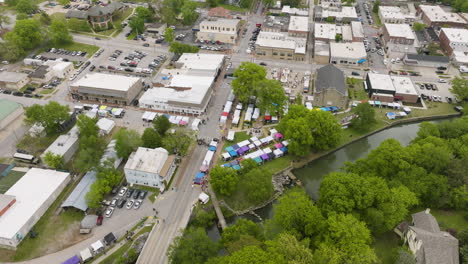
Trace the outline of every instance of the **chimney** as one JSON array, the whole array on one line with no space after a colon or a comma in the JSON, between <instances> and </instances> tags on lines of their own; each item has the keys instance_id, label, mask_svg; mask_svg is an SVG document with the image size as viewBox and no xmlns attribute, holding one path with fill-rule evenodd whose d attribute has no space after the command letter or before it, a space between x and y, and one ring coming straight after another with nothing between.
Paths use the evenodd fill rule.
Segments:
<instances>
[{"instance_id":1,"label":"chimney","mask_svg":"<svg viewBox=\"0 0 468 264\"><path fill-rule=\"evenodd\" d=\"M426 214L430 214L430 209L428 207L425 211Z\"/></svg>"}]
</instances>

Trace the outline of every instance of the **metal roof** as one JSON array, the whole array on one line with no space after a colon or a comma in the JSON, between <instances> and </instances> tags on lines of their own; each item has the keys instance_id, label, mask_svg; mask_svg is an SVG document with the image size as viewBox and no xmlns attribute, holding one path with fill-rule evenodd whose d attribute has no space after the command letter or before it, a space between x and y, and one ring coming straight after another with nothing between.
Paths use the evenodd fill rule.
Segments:
<instances>
[{"instance_id":1,"label":"metal roof","mask_svg":"<svg viewBox=\"0 0 468 264\"><path fill-rule=\"evenodd\" d=\"M2 120L8 116L19 108L21 107L20 104L17 103L9 100L4 99L0 99L0 120Z\"/></svg>"},{"instance_id":2,"label":"metal roof","mask_svg":"<svg viewBox=\"0 0 468 264\"><path fill-rule=\"evenodd\" d=\"M96 180L96 172L94 171L90 171L85 174L81 180L72 192L68 197L63 203L61 207L73 207L80 210L85 211L89 208L88 207L85 196L89 191L91 186Z\"/></svg>"},{"instance_id":3,"label":"metal roof","mask_svg":"<svg viewBox=\"0 0 468 264\"><path fill-rule=\"evenodd\" d=\"M324 90L333 88L342 94L346 96L346 88L344 76L343 72L332 64L329 64L317 70L317 75L315 84L315 88L318 93Z\"/></svg>"},{"instance_id":4,"label":"metal roof","mask_svg":"<svg viewBox=\"0 0 468 264\"><path fill-rule=\"evenodd\" d=\"M436 62L445 63L449 63L450 59L446 56L434 56L430 55L414 54L407 54L407 58L411 60L426 61Z\"/></svg>"}]
</instances>

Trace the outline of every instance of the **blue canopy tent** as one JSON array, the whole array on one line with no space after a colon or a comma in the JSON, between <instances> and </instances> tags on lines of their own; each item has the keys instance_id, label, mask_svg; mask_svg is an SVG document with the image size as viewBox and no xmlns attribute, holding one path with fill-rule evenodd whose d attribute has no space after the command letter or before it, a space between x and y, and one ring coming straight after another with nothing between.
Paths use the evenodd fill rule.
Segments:
<instances>
[{"instance_id":1,"label":"blue canopy tent","mask_svg":"<svg viewBox=\"0 0 468 264\"><path fill-rule=\"evenodd\" d=\"M232 146L227 147L225 148L226 152L229 152L234 150Z\"/></svg>"},{"instance_id":2,"label":"blue canopy tent","mask_svg":"<svg viewBox=\"0 0 468 264\"><path fill-rule=\"evenodd\" d=\"M340 109L339 108L335 106L331 106L330 108L332 112L336 112Z\"/></svg>"},{"instance_id":3,"label":"blue canopy tent","mask_svg":"<svg viewBox=\"0 0 468 264\"><path fill-rule=\"evenodd\" d=\"M233 169L238 170L242 169L241 168L241 166L240 165L237 165L233 166Z\"/></svg>"},{"instance_id":4,"label":"blue canopy tent","mask_svg":"<svg viewBox=\"0 0 468 264\"><path fill-rule=\"evenodd\" d=\"M196 184L201 184L201 182L203 178L205 175L206 174L202 172L198 172L195 177L194 182Z\"/></svg>"},{"instance_id":5,"label":"blue canopy tent","mask_svg":"<svg viewBox=\"0 0 468 264\"><path fill-rule=\"evenodd\" d=\"M288 148L284 146L280 148L281 151L286 154L288 152Z\"/></svg>"},{"instance_id":6,"label":"blue canopy tent","mask_svg":"<svg viewBox=\"0 0 468 264\"><path fill-rule=\"evenodd\" d=\"M237 157L238 155L236 151L234 150L232 150L228 152L231 157Z\"/></svg>"},{"instance_id":7,"label":"blue canopy tent","mask_svg":"<svg viewBox=\"0 0 468 264\"><path fill-rule=\"evenodd\" d=\"M227 163L222 165L222 166L226 168L231 167L231 164Z\"/></svg>"},{"instance_id":8,"label":"blue canopy tent","mask_svg":"<svg viewBox=\"0 0 468 264\"><path fill-rule=\"evenodd\" d=\"M256 163L257 162L258 165L261 165L263 162L261 157L257 157L253 159Z\"/></svg>"},{"instance_id":9,"label":"blue canopy tent","mask_svg":"<svg viewBox=\"0 0 468 264\"><path fill-rule=\"evenodd\" d=\"M209 149L209 151L216 151L216 147L214 146L210 146Z\"/></svg>"},{"instance_id":10,"label":"blue canopy tent","mask_svg":"<svg viewBox=\"0 0 468 264\"><path fill-rule=\"evenodd\" d=\"M236 144L234 145L232 145L232 147L234 150L238 150L240 147Z\"/></svg>"},{"instance_id":11,"label":"blue canopy tent","mask_svg":"<svg viewBox=\"0 0 468 264\"><path fill-rule=\"evenodd\" d=\"M361 64L365 62L366 60L367 59L362 59L358 61L358 64Z\"/></svg>"},{"instance_id":12,"label":"blue canopy tent","mask_svg":"<svg viewBox=\"0 0 468 264\"><path fill-rule=\"evenodd\" d=\"M236 164L237 166L239 163L237 160L234 160L229 163L233 168Z\"/></svg>"}]
</instances>

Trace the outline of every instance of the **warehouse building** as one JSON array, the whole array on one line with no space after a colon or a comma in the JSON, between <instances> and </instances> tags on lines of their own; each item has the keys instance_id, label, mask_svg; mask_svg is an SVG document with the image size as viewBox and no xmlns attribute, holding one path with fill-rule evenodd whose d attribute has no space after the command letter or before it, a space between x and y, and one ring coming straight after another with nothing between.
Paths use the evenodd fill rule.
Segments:
<instances>
[{"instance_id":1,"label":"warehouse building","mask_svg":"<svg viewBox=\"0 0 468 264\"><path fill-rule=\"evenodd\" d=\"M7 127L8 125L19 118L23 112L23 109L21 105L15 102L4 99L0 99L0 131Z\"/></svg>"},{"instance_id":2,"label":"warehouse building","mask_svg":"<svg viewBox=\"0 0 468 264\"><path fill-rule=\"evenodd\" d=\"M241 20L237 19L210 18L201 22L199 26L199 30L201 30L197 32L197 39L201 41L218 41L223 43L234 44L237 42L240 21Z\"/></svg>"},{"instance_id":3,"label":"warehouse building","mask_svg":"<svg viewBox=\"0 0 468 264\"><path fill-rule=\"evenodd\" d=\"M444 10L438 5L418 5L418 11L417 15L420 16L424 23L429 26L434 27L441 27L446 26L463 28L468 22L461 16L456 13L448 12Z\"/></svg>"},{"instance_id":4,"label":"warehouse building","mask_svg":"<svg viewBox=\"0 0 468 264\"><path fill-rule=\"evenodd\" d=\"M256 56L260 57L285 60L304 61L306 52L306 45L307 39L303 38L291 37L286 34L281 32L263 32L261 31L258 36L255 44L256 48Z\"/></svg>"},{"instance_id":5,"label":"warehouse building","mask_svg":"<svg viewBox=\"0 0 468 264\"><path fill-rule=\"evenodd\" d=\"M175 162L174 164L175 156L173 155L169 155L168 151L163 148L158 148L154 149L139 147L136 151L131 154L124 168L124 170L127 182L131 184L144 185L159 188L162 192L170 181L176 167Z\"/></svg>"},{"instance_id":6,"label":"warehouse building","mask_svg":"<svg viewBox=\"0 0 468 264\"><path fill-rule=\"evenodd\" d=\"M73 156L77 150L79 145L79 128L75 125L67 134L61 135L45 150L41 156L42 159L49 152L55 155L59 155L63 157L65 162L68 162Z\"/></svg>"},{"instance_id":7,"label":"warehouse building","mask_svg":"<svg viewBox=\"0 0 468 264\"><path fill-rule=\"evenodd\" d=\"M403 102L413 103L417 103L419 100L419 95L413 83L410 78L406 77L396 76L391 76L386 74L382 74L368 73L365 82L365 87L369 94L371 100L386 102L392 102L396 100L399 100Z\"/></svg>"},{"instance_id":8,"label":"warehouse building","mask_svg":"<svg viewBox=\"0 0 468 264\"><path fill-rule=\"evenodd\" d=\"M130 77L112 74L95 73L85 74L84 77L70 85L71 96L77 100L92 101L102 103L122 105L129 105L135 98L142 89L142 82L141 78L135 77Z\"/></svg>"},{"instance_id":9,"label":"warehouse building","mask_svg":"<svg viewBox=\"0 0 468 264\"><path fill-rule=\"evenodd\" d=\"M28 234L28 233L55 200L71 179L69 172L62 172L51 170L32 168L5 193L0 195L0 204L3 214L0 218L0 246L14 250ZM13 199L16 201L12 204Z\"/></svg>"},{"instance_id":10,"label":"warehouse building","mask_svg":"<svg viewBox=\"0 0 468 264\"><path fill-rule=\"evenodd\" d=\"M15 72L2 71L4 72L0 72L0 88L3 89L14 90L18 90L26 85L29 81L28 74Z\"/></svg>"},{"instance_id":11,"label":"warehouse building","mask_svg":"<svg viewBox=\"0 0 468 264\"><path fill-rule=\"evenodd\" d=\"M366 62L367 57L367 53L364 46L363 42L354 42L350 43L330 43L330 63L335 64L361 65Z\"/></svg>"},{"instance_id":12,"label":"warehouse building","mask_svg":"<svg viewBox=\"0 0 468 264\"><path fill-rule=\"evenodd\" d=\"M435 56L420 54L406 54L404 58L403 59L403 63L407 65L418 66L435 68L440 67L448 67L450 63L450 61L449 57L445 56Z\"/></svg>"}]
</instances>

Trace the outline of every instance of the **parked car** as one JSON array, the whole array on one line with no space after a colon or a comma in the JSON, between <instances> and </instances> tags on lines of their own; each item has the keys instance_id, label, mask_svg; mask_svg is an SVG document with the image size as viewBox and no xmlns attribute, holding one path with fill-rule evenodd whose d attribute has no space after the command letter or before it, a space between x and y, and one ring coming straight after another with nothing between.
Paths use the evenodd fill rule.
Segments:
<instances>
[{"instance_id":1,"label":"parked car","mask_svg":"<svg viewBox=\"0 0 468 264\"><path fill-rule=\"evenodd\" d=\"M122 196L120 197L124 196L125 192L126 193L128 189L127 187L122 187L119 192L118 196Z\"/></svg>"},{"instance_id":2,"label":"parked car","mask_svg":"<svg viewBox=\"0 0 468 264\"><path fill-rule=\"evenodd\" d=\"M133 193L133 198L136 199L138 199L139 196L141 191L139 190L135 190L134 195Z\"/></svg>"},{"instance_id":3,"label":"parked car","mask_svg":"<svg viewBox=\"0 0 468 264\"><path fill-rule=\"evenodd\" d=\"M105 215L108 219L109 218L112 216L114 209L115 208L110 207L106 210Z\"/></svg>"},{"instance_id":4,"label":"parked car","mask_svg":"<svg viewBox=\"0 0 468 264\"><path fill-rule=\"evenodd\" d=\"M138 209L141 205L142 201L140 200L136 200L138 201L135 201L134 205L134 209Z\"/></svg>"},{"instance_id":5,"label":"parked car","mask_svg":"<svg viewBox=\"0 0 468 264\"><path fill-rule=\"evenodd\" d=\"M103 216L101 215L99 215L97 219L96 225L99 226L101 226L103 221Z\"/></svg>"},{"instance_id":6,"label":"parked car","mask_svg":"<svg viewBox=\"0 0 468 264\"><path fill-rule=\"evenodd\" d=\"M148 192L148 191L143 190L143 191L140 192L139 198L140 200L144 200Z\"/></svg>"},{"instance_id":7,"label":"parked car","mask_svg":"<svg viewBox=\"0 0 468 264\"><path fill-rule=\"evenodd\" d=\"M134 200L129 200L131 201L128 201L126 205L126 209L131 209L134 203Z\"/></svg>"},{"instance_id":8,"label":"parked car","mask_svg":"<svg viewBox=\"0 0 468 264\"><path fill-rule=\"evenodd\" d=\"M267 64L263 62L262 62L258 64L262 66L267 66Z\"/></svg>"},{"instance_id":9,"label":"parked car","mask_svg":"<svg viewBox=\"0 0 468 264\"><path fill-rule=\"evenodd\" d=\"M90 71L95 71L93 70L97 67L93 65L90 67Z\"/></svg>"},{"instance_id":10,"label":"parked car","mask_svg":"<svg viewBox=\"0 0 468 264\"><path fill-rule=\"evenodd\" d=\"M353 71L351 74L354 76L359 76L361 75L357 72Z\"/></svg>"},{"instance_id":11,"label":"parked car","mask_svg":"<svg viewBox=\"0 0 468 264\"><path fill-rule=\"evenodd\" d=\"M114 195L118 193L119 189L119 187L114 187L111 192L112 195Z\"/></svg>"},{"instance_id":12,"label":"parked car","mask_svg":"<svg viewBox=\"0 0 468 264\"><path fill-rule=\"evenodd\" d=\"M117 205L118 208L124 208L122 207L126 204L127 200L125 199L120 199Z\"/></svg>"},{"instance_id":13,"label":"parked car","mask_svg":"<svg viewBox=\"0 0 468 264\"><path fill-rule=\"evenodd\" d=\"M126 194L127 199L128 198L132 197L132 193L133 194L135 190L133 189L129 189Z\"/></svg>"},{"instance_id":14,"label":"parked car","mask_svg":"<svg viewBox=\"0 0 468 264\"><path fill-rule=\"evenodd\" d=\"M444 72L440 70L436 71L437 74L443 74Z\"/></svg>"},{"instance_id":15,"label":"parked car","mask_svg":"<svg viewBox=\"0 0 468 264\"><path fill-rule=\"evenodd\" d=\"M443 79L439 79L438 82L441 83L447 83L447 80Z\"/></svg>"},{"instance_id":16,"label":"parked car","mask_svg":"<svg viewBox=\"0 0 468 264\"><path fill-rule=\"evenodd\" d=\"M145 47L149 47L150 46L149 43L144 43L143 46Z\"/></svg>"},{"instance_id":17,"label":"parked car","mask_svg":"<svg viewBox=\"0 0 468 264\"><path fill-rule=\"evenodd\" d=\"M116 207L118 200L117 198L114 198L111 202L110 206L112 207Z\"/></svg>"}]
</instances>

